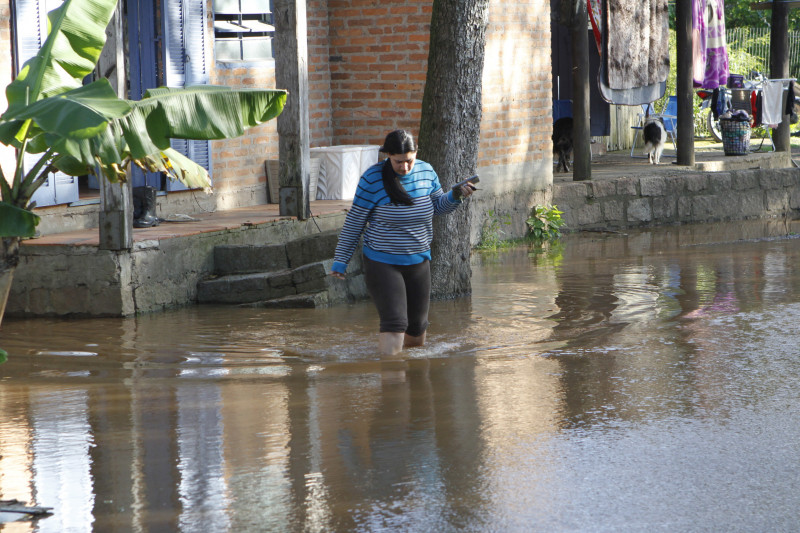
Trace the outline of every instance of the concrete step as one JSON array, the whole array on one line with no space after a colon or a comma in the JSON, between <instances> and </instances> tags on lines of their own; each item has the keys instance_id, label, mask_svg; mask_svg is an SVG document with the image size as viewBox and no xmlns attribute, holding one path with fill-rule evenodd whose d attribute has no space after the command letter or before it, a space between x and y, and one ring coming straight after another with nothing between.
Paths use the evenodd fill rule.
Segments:
<instances>
[{"instance_id":1,"label":"concrete step","mask_svg":"<svg viewBox=\"0 0 800 533\"><path fill-rule=\"evenodd\" d=\"M240 274L284 270L289 267L285 244L277 244L273 245L217 245L214 250L214 256L215 274L222 275Z\"/></svg>"},{"instance_id":2,"label":"concrete step","mask_svg":"<svg viewBox=\"0 0 800 533\"><path fill-rule=\"evenodd\" d=\"M240 307L265 308L316 308L325 307L331 304L329 297L328 291L317 291L319 292L291 295L268 300L250 303L240 304Z\"/></svg>"},{"instance_id":3,"label":"concrete step","mask_svg":"<svg viewBox=\"0 0 800 533\"><path fill-rule=\"evenodd\" d=\"M242 274L231 274L207 279L198 283L198 303L226 303L231 304L248 303L278 298L308 292L314 292L326 289L326 279L333 260L308 264L294 269L285 269L273 272L261 272Z\"/></svg>"},{"instance_id":4,"label":"concrete step","mask_svg":"<svg viewBox=\"0 0 800 533\"><path fill-rule=\"evenodd\" d=\"M224 245L216 246L214 251L215 271L217 275L227 275L277 271L289 268L297 268L303 265L333 257L338 239L338 230L334 230L310 235L286 243L262 245Z\"/></svg>"},{"instance_id":5,"label":"concrete step","mask_svg":"<svg viewBox=\"0 0 800 533\"><path fill-rule=\"evenodd\" d=\"M215 247L215 275L198 283L197 296L199 303L232 304L253 307L297 308L320 307L367 298L367 293L362 272L361 253L355 255L348 268L348 279L344 281L329 276L338 239L338 230L306 236L284 244L270 245L223 245Z\"/></svg>"}]
</instances>

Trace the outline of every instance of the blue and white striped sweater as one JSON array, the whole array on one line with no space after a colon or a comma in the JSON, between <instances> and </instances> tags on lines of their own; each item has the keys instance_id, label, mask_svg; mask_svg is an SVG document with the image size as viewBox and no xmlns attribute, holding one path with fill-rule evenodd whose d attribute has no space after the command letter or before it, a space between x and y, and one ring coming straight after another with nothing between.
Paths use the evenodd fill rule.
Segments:
<instances>
[{"instance_id":1,"label":"blue and white striped sweater","mask_svg":"<svg viewBox=\"0 0 800 533\"><path fill-rule=\"evenodd\" d=\"M351 207L341 231L334 259L333 270L344 274L363 231L364 235L364 255L373 260L389 264L404 265L416 264L430 258L430 246L433 234L432 220L434 215L449 213L462 203L453 198L452 192L443 193L437 174L429 164L417 159L411 172L405 176L400 177L400 181L413 200L413 205L392 204L383 186L382 177L383 161L371 166L361 177Z\"/></svg>"}]
</instances>

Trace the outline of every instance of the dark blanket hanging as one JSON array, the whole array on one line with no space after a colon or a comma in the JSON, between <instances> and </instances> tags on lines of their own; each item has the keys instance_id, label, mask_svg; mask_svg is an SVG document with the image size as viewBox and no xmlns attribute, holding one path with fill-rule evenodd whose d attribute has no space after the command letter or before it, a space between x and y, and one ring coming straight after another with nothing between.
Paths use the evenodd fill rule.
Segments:
<instances>
[{"instance_id":1,"label":"dark blanket hanging","mask_svg":"<svg viewBox=\"0 0 800 533\"><path fill-rule=\"evenodd\" d=\"M606 74L609 88L618 90L650 86L666 81L669 69L668 16L667 0L606 0L607 56Z\"/></svg>"}]
</instances>

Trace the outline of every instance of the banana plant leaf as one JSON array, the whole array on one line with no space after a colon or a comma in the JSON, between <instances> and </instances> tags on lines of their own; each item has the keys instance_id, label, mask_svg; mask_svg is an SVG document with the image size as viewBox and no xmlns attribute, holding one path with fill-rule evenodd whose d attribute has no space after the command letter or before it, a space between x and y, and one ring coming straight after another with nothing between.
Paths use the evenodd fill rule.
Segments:
<instances>
[{"instance_id":1,"label":"banana plant leaf","mask_svg":"<svg viewBox=\"0 0 800 533\"><path fill-rule=\"evenodd\" d=\"M164 172L172 179L178 180L190 188L201 188L207 191L211 185L210 177L206 169L189 158L171 148L167 148L155 156L151 156L135 161L144 163L144 165L149 171Z\"/></svg>"},{"instance_id":2,"label":"banana plant leaf","mask_svg":"<svg viewBox=\"0 0 800 533\"><path fill-rule=\"evenodd\" d=\"M57 153L72 156L91 165L95 155L112 163L121 164L123 157L120 152L123 147L118 129L108 127L110 122L125 116L132 109L129 103L117 97L108 80L102 79L54 97L45 98L15 111L8 111L4 117L11 121L31 120L32 124L28 133L32 138L27 152L38 153L52 147ZM0 126L0 135L5 131Z\"/></svg>"},{"instance_id":3,"label":"banana plant leaf","mask_svg":"<svg viewBox=\"0 0 800 533\"><path fill-rule=\"evenodd\" d=\"M45 97L61 94L82 85L82 80L94 70L106 40L105 30L113 15L117 0L65 0L60 7L48 13L49 36L38 53L24 64L18 75L7 87L6 94L9 105L7 113L15 113L18 109Z\"/></svg>"},{"instance_id":4,"label":"banana plant leaf","mask_svg":"<svg viewBox=\"0 0 800 533\"><path fill-rule=\"evenodd\" d=\"M29 134L33 136L28 151L38 153L50 147L60 156L52 164L70 175L86 174L99 164L105 176L112 181L118 181L124 173L123 168L129 158L149 170L163 171L191 187L208 187L208 174L197 170L199 166L169 148L171 138L194 139L221 139L239 136L249 128L274 118L283 110L287 92L280 90L235 89L217 86L196 86L183 89L165 88L149 90L141 101L120 100L106 79L101 80L57 96L42 99L28 106L6 114L3 118L12 121L32 121Z\"/></svg>"},{"instance_id":5,"label":"banana plant leaf","mask_svg":"<svg viewBox=\"0 0 800 533\"><path fill-rule=\"evenodd\" d=\"M203 85L183 88L161 88L148 90L142 100L133 102L131 112L120 121L131 155L134 159L153 154L168 147L170 138L208 140L238 137L247 129L272 119L282 112L287 96L286 91L271 89L236 89L224 86Z\"/></svg>"},{"instance_id":6,"label":"banana plant leaf","mask_svg":"<svg viewBox=\"0 0 800 533\"><path fill-rule=\"evenodd\" d=\"M29 211L5 202L0 202L0 237L33 237L35 233L35 229L39 222L40 217Z\"/></svg>"}]
</instances>

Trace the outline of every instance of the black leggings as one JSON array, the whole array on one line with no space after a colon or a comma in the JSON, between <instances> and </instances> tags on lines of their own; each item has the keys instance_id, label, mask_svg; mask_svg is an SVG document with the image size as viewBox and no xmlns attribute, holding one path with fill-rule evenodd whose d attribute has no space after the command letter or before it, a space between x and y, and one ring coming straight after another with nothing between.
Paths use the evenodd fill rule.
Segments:
<instances>
[{"instance_id":1,"label":"black leggings","mask_svg":"<svg viewBox=\"0 0 800 533\"><path fill-rule=\"evenodd\" d=\"M428 315L431 285L430 264L429 260L413 265L393 265L374 261L364 257L365 275L366 284L371 297L377 308L380 319L380 332L404 333L416 337L422 335L428 327Z\"/></svg>"}]
</instances>

